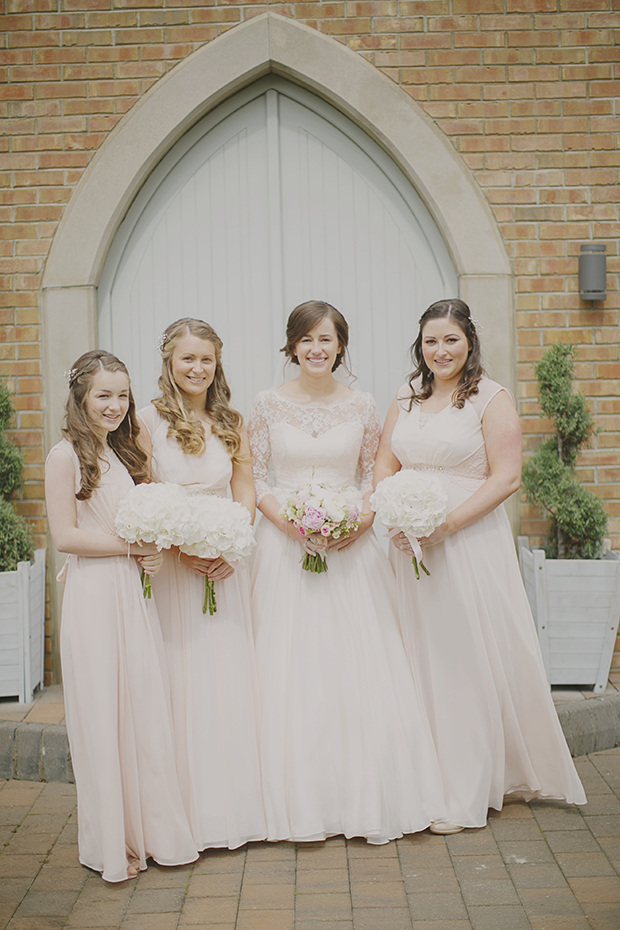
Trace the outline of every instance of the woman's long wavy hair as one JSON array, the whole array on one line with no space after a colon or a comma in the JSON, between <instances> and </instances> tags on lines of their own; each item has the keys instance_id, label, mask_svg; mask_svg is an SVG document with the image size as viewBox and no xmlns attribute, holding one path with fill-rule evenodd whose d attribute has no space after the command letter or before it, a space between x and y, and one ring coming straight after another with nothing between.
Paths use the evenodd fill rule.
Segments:
<instances>
[{"instance_id":1,"label":"woman's long wavy hair","mask_svg":"<svg viewBox=\"0 0 620 930\"><path fill-rule=\"evenodd\" d=\"M69 375L69 395L66 406L66 418L62 433L72 444L80 463L81 477L81 487L76 496L78 500L88 500L99 485L101 476L100 462L105 450L105 441L93 430L93 424L86 410L86 401L95 376L99 371L122 372L129 378L129 374L123 362L106 350L96 349L83 354L74 364ZM136 441L140 431L136 416L134 399L130 387L128 412L117 429L107 434L107 442L127 469L136 484L148 481L147 456Z\"/></svg>"},{"instance_id":2,"label":"woman's long wavy hair","mask_svg":"<svg viewBox=\"0 0 620 930\"><path fill-rule=\"evenodd\" d=\"M300 365L295 350L300 340L325 319L329 319L333 323L337 336L340 348L332 368L332 372L344 363L346 371L350 371L345 359L349 338L349 327L342 313L326 302L317 300L311 300L298 305L289 316L286 329L286 344L280 351L294 364Z\"/></svg>"},{"instance_id":3,"label":"woman's long wavy hair","mask_svg":"<svg viewBox=\"0 0 620 930\"><path fill-rule=\"evenodd\" d=\"M478 393L478 384L485 373L482 365L480 345L475 325L471 317L470 309L464 301L455 298L436 301L424 312L419 321L420 329L416 340L409 350L414 368L407 380L411 390L410 408L413 403L419 403L429 398L433 391L434 376L426 364L422 351L424 326L433 319L444 318L453 322L464 334L469 344L469 353L458 384L453 394L452 403L456 408L461 409L469 397ZM421 379L420 389L416 391L413 383L417 379Z\"/></svg>"},{"instance_id":4,"label":"woman's long wavy hair","mask_svg":"<svg viewBox=\"0 0 620 930\"><path fill-rule=\"evenodd\" d=\"M169 325L162 336L163 344L161 348L162 362L162 372L158 382L161 395L153 401L154 406L169 423L168 436L176 439L184 453L200 455L205 451L206 441L203 425L194 415L172 374L172 358L175 346L182 337L190 335L212 342L215 350L216 368L214 379L207 392L205 409L210 419L212 433L222 441L234 463L247 461L242 452L240 430L243 425L243 417L229 405L231 394L221 363L222 341L212 327L204 321L191 318L183 318Z\"/></svg>"}]
</instances>

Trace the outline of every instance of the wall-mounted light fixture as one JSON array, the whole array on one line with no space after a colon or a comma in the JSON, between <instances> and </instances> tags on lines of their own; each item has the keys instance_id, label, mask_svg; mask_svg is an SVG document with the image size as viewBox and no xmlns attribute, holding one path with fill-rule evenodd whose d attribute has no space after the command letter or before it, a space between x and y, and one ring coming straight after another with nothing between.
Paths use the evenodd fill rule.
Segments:
<instances>
[{"instance_id":1,"label":"wall-mounted light fixture","mask_svg":"<svg viewBox=\"0 0 620 930\"><path fill-rule=\"evenodd\" d=\"M585 301L600 301L606 299L606 244L590 242L580 246L581 253L579 257L579 289L581 299Z\"/></svg>"}]
</instances>

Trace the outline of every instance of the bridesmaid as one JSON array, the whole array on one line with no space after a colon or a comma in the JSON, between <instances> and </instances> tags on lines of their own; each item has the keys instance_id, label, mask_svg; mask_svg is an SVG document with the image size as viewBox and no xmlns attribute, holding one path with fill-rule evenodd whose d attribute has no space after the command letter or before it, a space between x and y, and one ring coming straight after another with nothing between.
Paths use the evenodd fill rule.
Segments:
<instances>
[{"instance_id":1,"label":"bridesmaid","mask_svg":"<svg viewBox=\"0 0 620 930\"><path fill-rule=\"evenodd\" d=\"M520 575L510 527L502 502L520 487L521 430L513 399L503 387L484 376L476 327L465 302L454 299L435 302L421 317L419 334L411 350L415 370L398 393L388 414L375 467L375 482L404 468L436 469L448 493L449 509L446 521L421 543L430 577L415 578L411 564L411 547L402 533L395 537L391 557L396 574L402 628L413 671L420 684L435 739L446 793L449 822L437 828L443 832L485 825L489 807L500 810L507 793L530 798L554 798L580 804L587 801L566 745L547 684L535 628Z\"/></svg>"},{"instance_id":2,"label":"bridesmaid","mask_svg":"<svg viewBox=\"0 0 620 930\"><path fill-rule=\"evenodd\" d=\"M186 807L198 849L217 847L235 848L266 836L258 755L257 690L250 614L248 573L220 559L208 560L166 551L162 570L152 582L160 617L171 680L172 702L177 758ZM186 318L168 325L161 339L162 371L159 383L161 395L139 413L152 454L152 469L155 480L173 482L225 496L229 485L234 499L245 506L254 518L255 502L247 437L240 414L229 406L230 393L221 363L222 342L212 328L204 321ZM212 616L203 614L205 575L216 582L217 612Z\"/></svg>"},{"instance_id":3,"label":"bridesmaid","mask_svg":"<svg viewBox=\"0 0 620 930\"><path fill-rule=\"evenodd\" d=\"M424 828L445 816L437 760L417 689L409 669L397 620L392 570L371 529L373 516L368 505L374 458L380 435L379 419L373 397L339 383L332 374L343 361L348 341L348 325L339 311L323 301L310 301L297 307L289 316L284 353L300 372L294 380L257 395L249 426L259 507L264 517L257 530L257 548L251 566L253 611L263 720L261 746L269 840L315 841L336 834L363 837L377 845ZM359 484L365 501L360 529L347 538L329 541L327 573L315 574L301 569L304 547L313 551L325 541L319 536L304 537L279 514L285 496L313 478L335 487ZM275 475L269 484L270 463Z\"/></svg>"},{"instance_id":4,"label":"bridesmaid","mask_svg":"<svg viewBox=\"0 0 620 930\"><path fill-rule=\"evenodd\" d=\"M135 441L139 431L127 370L121 361L101 349L81 355L70 372L64 438L50 452L46 462L46 502L51 535L57 550L70 554L59 580L67 580L62 609L61 652L67 727L77 790L79 859L82 864L102 873L105 880L114 883L136 876L150 856L161 865L180 865L198 858L184 810L175 766L168 684L160 630L154 603L143 599L140 566L152 574L162 563L153 545L130 546L115 533L114 520L117 504L136 483L147 480L147 458Z\"/></svg>"}]
</instances>

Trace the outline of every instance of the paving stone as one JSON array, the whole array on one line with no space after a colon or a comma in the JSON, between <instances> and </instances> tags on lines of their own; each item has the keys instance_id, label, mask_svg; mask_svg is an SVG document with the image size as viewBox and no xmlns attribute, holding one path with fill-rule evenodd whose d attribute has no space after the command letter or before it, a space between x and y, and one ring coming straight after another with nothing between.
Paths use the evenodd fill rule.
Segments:
<instances>
[{"instance_id":1,"label":"paving stone","mask_svg":"<svg viewBox=\"0 0 620 930\"><path fill-rule=\"evenodd\" d=\"M476 830L466 830L458 834L445 837L445 841L447 845L451 855L489 855L497 852L497 844L492 830L487 827Z\"/></svg>"},{"instance_id":2,"label":"paving stone","mask_svg":"<svg viewBox=\"0 0 620 930\"><path fill-rule=\"evenodd\" d=\"M412 920L449 919L462 919L468 917L461 893L447 893L423 892L406 895Z\"/></svg>"},{"instance_id":3,"label":"paving stone","mask_svg":"<svg viewBox=\"0 0 620 930\"><path fill-rule=\"evenodd\" d=\"M199 858L193 865L193 869L192 874L196 874L233 871L243 871L246 861L246 850L245 848L237 850L209 850L201 854Z\"/></svg>"},{"instance_id":4,"label":"paving stone","mask_svg":"<svg viewBox=\"0 0 620 930\"><path fill-rule=\"evenodd\" d=\"M489 905L519 905L519 899L510 879L481 880L467 879L460 881L460 890L467 907Z\"/></svg>"},{"instance_id":5,"label":"paving stone","mask_svg":"<svg viewBox=\"0 0 620 930\"><path fill-rule=\"evenodd\" d=\"M17 917L61 917L69 915L73 908L78 896L78 891L55 891L31 891L21 903L16 912Z\"/></svg>"},{"instance_id":6,"label":"paving stone","mask_svg":"<svg viewBox=\"0 0 620 930\"><path fill-rule=\"evenodd\" d=\"M407 899L402 881L396 882L383 881L369 882L351 882L351 900L354 908L367 908L382 907L407 909Z\"/></svg>"},{"instance_id":7,"label":"paving stone","mask_svg":"<svg viewBox=\"0 0 620 930\"><path fill-rule=\"evenodd\" d=\"M412 925L408 909L404 908L353 908L353 930L411 930Z\"/></svg>"},{"instance_id":8,"label":"paving stone","mask_svg":"<svg viewBox=\"0 0 620 930\"><path fill-rule=\"evenodd\" d=\"M546 833L550 831L559 830L581 830L588 829L581 812L575 808L566 808L562 810L541 808L535 811L535 817L540 829Z\"/></svg>"},{"instance_id":9,"label":"paving stone","mask_svg":"<svg viewBox=\"0 0 620 930\"><path fill-rule=\"evenodd\" d=\"M20 903L32 884L32 879L29 877L14 877L12 878L3 878L0 884L0 903L5 904L13 904L16 906Z\"/></svg>"},{"instance_id":10,"label":"paving stone","mask_svg":"<svg viewBox=\"0 0 620 930\"><path fill-rule=\"evenodd\" d=\"M431 869L424 869L426 870L406 871L403 874L405 891L409 894L413 894L423 892L459 892L459 885L452 869L448 870L444 869L439 870Z\"/></svg>"},{"instance_id":11,"label":"paving stone","mask_svg":"<svg viewBox=\"0 0 620 930\"><path fill-rule=\"evenodd\" d=\"M322 849L316 848L307 849L303 848L298 849L296 865L298 871L306 869L348 868L348 861L347 850L345 847L339 848L327 847Z\"/></svg>"},{"instance_id":12,"label":"paving stone","mask_svg":"<svg viewBox=\"0 0 620 930\"><path fill-rule=\"evenodd\" d=\"M327 869L305 870L298 872L295 886L297 893L331 893L335 892L342 893L349 893L349 873L346 869ZM244 886L247 879L247 871L244 877Z\"/></svg>"},{"instance_id":13,"label":"paving stone","mask_svg":"<svg viewBox=\"0 0 620 930\"><path fill-rule=\"evenodd\" d=\"M265 911L258 913L250 911L240 912L236 925L235 930L294 930L294 911L275 910L277 911ZM208 930L216 930L209 926Z\"/></svg>"},{"instance_id":14,"label":"paving stone","mask_svg":"<svg viewBox=\"0 0 620 930\"><path fill-rule=\"evenodd\" d=\"M599 837L620 836L620 814L613 816L589 816L584 819L587 827L595 837Z\"/></svg>"},{"instance_id":15,"label":"paving stone","mask_svg":"<svg viewBox=\"0 0 620 930\"><path fill-rule=\"evenodd\" d=\"M25 819L32 808L29 806L12 806L0 808L0 824L14 826L21 824Z\"/></svg>"},{"instance_id":16,"label":"paving stone","mask_svg":"<svg viewBox=\"0 0 620 930\"><path fill-rule=\"evenodd\" d=\"M60 836L67 824L68 816L66 812L45 814L34 814L31 810L21 823L20 830L20 835L35 833L42 833L55 834Z\"/></svg>"},{"instance_id":17,"label":"paving stone","mask_svg":"<svg viewBox=\"0 0 620 930\"><path fill-rule=\"evenodd\" d=\"M591 835L589 831L550 831L545 837L548 844L553 853L572 852L598 852L600 848L595 838Z\"/></svg>"},{"instance_id":18,"label":"paving stone","mask_svg":"<svg viewBox=\"0 0 620 930\"><path fill-rule=\"evenodd\" d=\"M129 902L127 912L129 914L155 914L169 912L179 912L182 908L185 897L185 888L143 889L137 887Z\"/></svg>"},{"instance_id":19,"label":"paving stone","mask_svg":"<svg viewBox=\"0 0 620 930\"><path fill-rule=\"evenodd\" d=\"M441 921L425 921L413 921L412 926L412 930L471 930L471 924L469 920Z\"/></svg>"},{"instance_id":20,"label":"paving stone","mask_svg":"<svg viewBox=\"0 0 620 930\"><path fill-rule=\"evenodd\" d=\"M531 930L531 926L527 916L521 906L497 906L479 907L469 907L469 916L473 930Z\"/></svg>"},{"instance_id":21,"label":"paving stone","mask_svg":"<svg viewBox=\"0 0 620 930\"><path fill-rule=\"evenodd\" d=\"M274 884L262 885L252 884L242 887L239 910L276 910L280 909L291 910L295 907L295 898L294 885L290 884Z\"/></svg>"},{"instance_id":22,"label":"paving stone","mask_svg":"<svg viewBox=\"0 0 620 930\"><path fill-rule=\"evenodd\" d=\"M87 874L85 869L81 867L77 868L54 868L44 865L36 877L32 886L32 890L37 891L80 891L84 886L87 880Z\"/></svg>"},{"instance_id":23,"label":"paving stone","mask_svg":"<svg viewBox=\"0 0 620 930\"><path fill-rule=\"evenodd\" d=\"M9 847L0 857L0 879L4 879L14 877L36 877L46 859L44 855L19 855L13 854Z\"/></svg>"},{"instance_id":24,"label":"paving stone","mask_svg":"<svg viewBox=\"0 0 620 930\"><path fill-rule=\"evenodd\" d=\"M529 804L521 799L507 797L504 802L504 805L501 811L490 809L488 813L489 824L492 820L501 819L531 819L533 815Z\"/></svg>"},{"instance_id":25,"label":"paving stone","mask_svg":"<svg viewBox=\"0 0 620 930\"><path fill-rule=\"evenodd\" d=\"M67 930L84 930L84 928L96 928L119 927L125 914L126 905L124 901L90 902L86 903L79 900L71 912L66 923Z\"/></svg>"},{"instance_id":26,"label":"paving stone","mask_svg":"<svg viewBox=\"0 0 620 930\"><path fill-rule=\"evenodd\" d=\"M295 915L298 919L319 921L328 920L348 920L352 919L351 904L351 895L342 893L323 894L307 893L298 893L295 897Z\"/></svg>"},{"instance_id":27,"label":"paving stone","mask_svg":"<svg viewBox=\"0 0 620 930\"><path fill-rule=\"evenodd\" d=\"M587 876L610 875L615 873L606 855L602 852L580 853L557 853L556 860L564 875L568 877Z\"/></svg>"},{"instance_id":28,"label":"paving stone","mask_svg":"<svg viewBox=\"0 0 620 930\"><path fill-rule=\"evenodd\" d=\"M177 913L169 913L165 914L131 915L125 917L120 926L120 930L176 930L179 918Z\"/></svg>"},{"instance_id":29,"label":"paving stone","mask_svg":"<svg viewBox=\"0 0 620 930\"><path fill-rule=\"evenodd\" d=\"M18 918L14 916L7 925L7 930L62 930L66 926L65 922L65 918L31 917Z\"/></svg>"},{"instance_id":30,"label":"paving stone","mask_svg":"<svg viewBox=\"0 0 620 930\"><path fill-rule=\"evenodd\" d=\"M181 914L183 923L213 923L234 921L237 915L239 901L238 896L229 896L227 897L204 897L193 899L186 899Z\"/></svg>"},{"instance_id":31,"label":"paving stone","mask_svg":"<svg viewBox=\"0 0 620 930\"><path fill-rule=\"evenodd\" d=\"M415 847L399 845L399 859L403 870L445 869L451 867L451 856L444 838L437 837L438 842L430 845Z\"/></svg>"},{"instance_id":32,"label":"paving stone","mask_svg":"<svg viewBox=\"0 0 620 930\"><path fill-rule=\"evenodd\" d=\"M294 861L278 861L276 869L272 862L255 862L252 864L247 864L243 872L238 872L240 877L242 873L244 884L276 884L288 882L294 884L296 877L296 866ZM297 870L298 876L308 873L311 874L316 870L313 869ZM329 869L323 870L317 864L317 869L328 872L331 871Z\"/></svg>"},{"instance_id":33,"label":"paving stone","mask_svg":"<svg viewBox=\"0 0 620 930\"><path fill-rule=\"evenodd\" d=\"M530 918L532 930L591 930L592 926L589 921L585 916L564 916L560 917Z\"/></svg>"},{"instance_id":34,"label":"paving stone","mask_svg":"<svg viewBox=\"0 0 620 930\"><path fill-rule=\"evenodd\" d=\"M137 884L138 889L142 890L149 888L168 888L185 887L191 879L192 871L192 864L175 867L168 867L160 866L151 860L148 864L148 870L140 872Z\"/></svg>"},{"instance_id":35,"label":"paving stone","mask_svg":"<svg viewBox=\"0 0 620 930\"><path fill-rule=\"evenodd\" d=\"M508 875L507 870L503 860L499 854L494 855L482 856L454 856L452 862L455 873L459 880L475 878L494 879L505 879Z\"/></svg>"},{"instance_id":36,"label":"paving stone","mask_svg":"<svg viewBox=\"0 0 620 930\"><path fill-rule=\"evenodd\" d=\"M529 888L521 888L519 894L522 904L528 915L533 917L581 915L583 912L578 902L570 889L558 888L535 889Z\"/></svg>"},{"instance_id":37,"label":"paving stone","mask_svg":"<svg viewBox=\"0 0 620 930\"><path fill-rule=\"evenodd\" d=\"M620 799L606 795L594 795L588 797L588 804L584 807L580 808L581 813L586 819L591 816L604 815L606 816L620 814Z\"/></svg>"},{"instance_id":38,"label":"paving stone","mask_svg":"<svg viewBox=\"0 0 620 930\"><path fill-rule=\"evenodd\" d=\"M349 870L352 881L375 881L379 882L386 881L398 881L402 880L401 866L399 858L383 858L379 859L365 858L352 858L349 863Z\"/></svg>"},{"instance_id":39,"label":"paving stone","mask_svg":"<svg viewBox=\"0 0 620 930\"><path fill-rule=\"evenodd\" d=\"M247 845L247 862L273 860L294 860L296 853L295 845L291 843L283 842L277 843L251 843ZM333 847L325 847L330 849Z\"/></svg>"},{"instance_id":40,"label":"paving stone","mask_svg":"<svg viewBox=\"0 0 620 930\"><path fill-rule=\"evenodd\" d=\"M350 920L346 921L321 921L320 926L320 930L353 930L353 922ZM317 930L317 925L315 921L297 920L295 922L295 930Z\"/></svg>"},{"instance_id":41,"label":"paving stone","mask_svg":"<svg viewBox=\"0 0 620 930\"><path fill-rule=\"evenodd\" d=\"M596 876L594 877L573 877L569 878L569 884L577 900L582 904L594 902L603 903L620 903L620 878L613 876ZM620 907L618 913L620 927Z\"/></svg>"},{"instance_id":42,"label":"paving stone","mask_svg":"<svg viewBox=\"0 0 620 930\"><path fill-rule=\"evenodd\" d=\"M526 842L545 841L540 827L535 818L530 820L495 820L490 822L490 828L496 841L499 843L507 841L522 841Z\"/></svg>"},{"instance_id":43,"label":"paving stone","mask_svg":"<svg viewBox=\"0 0 620 930\"><path fill-rule=\"evenodd\" d=\"M536 842L507 842L501 844L501 854L504 861L507 865L514 864L541 863L547 862L551 863L554 861L553 854L547 843Z\"/></svg>"},{"instance_id":44,"label":"paving stone","mask_svg":"<svg viewBox=\"0 0 620 930\"><path fill-rule=\"evenodd\" d=\"M586 914L591 926L595 930L616 930L620 927L619 910L617 904L603 903L593 903L587 905Z\"/></svg>"},{"instance_id":45,"label":"paving stone","mask_svg":"<svg viewBox=\"0 0 620 930\"><path fill-rule=\"evenodd\" d=\"M220 872L221 873L194 875L189 879L188 898L192 898L208 896L229 896L238 895L241 889L242 873Z\"/></svg>"},{"instance_id":46,"label":"paving stone","mask_svg":"<svg viewBox=\"0 0 620 930\"><path fill-rule=\"evenodd\" d=\"M524 888L543 888L568 887L566 879L557 865L551 863L539 864L514 865L509 867L510 876L517 889Z\"/></svg>"}]
</instances>

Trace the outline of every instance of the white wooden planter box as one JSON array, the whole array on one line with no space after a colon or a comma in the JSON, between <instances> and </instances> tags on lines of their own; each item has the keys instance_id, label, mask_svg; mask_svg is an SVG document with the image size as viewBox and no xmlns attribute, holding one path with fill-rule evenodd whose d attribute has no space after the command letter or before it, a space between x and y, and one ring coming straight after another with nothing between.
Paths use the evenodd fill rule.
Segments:
<instances>
[{"instance_id":1,"label":"white wooden planter box","mask_svg":"<svg viewBox=\"0 0 620 930\"><path fill-rule=\"evenodd\" d=\"M519 558L525 587L536 624L548 681L552 684L593 685L596 693L604 692L607 683L620 615L620 559L615 553L607 552L604 559L597 560L547 559L543 550L529 548L527 537L518 537Z\"/></svg>"},{"instance_id":2,"label":"white wooden planter box","mask_svg":"<svg viewBox=\"0 0 620 930\"><path fill-rule=\"evenodd\" d=\"M30 702L35 688L44 681L44 629L45 607L45 549L36 549L34 564L27 561L19 563L17 570L0 573L0 697L17 696L22 704Z\"/></svg>"}]
</instances>

